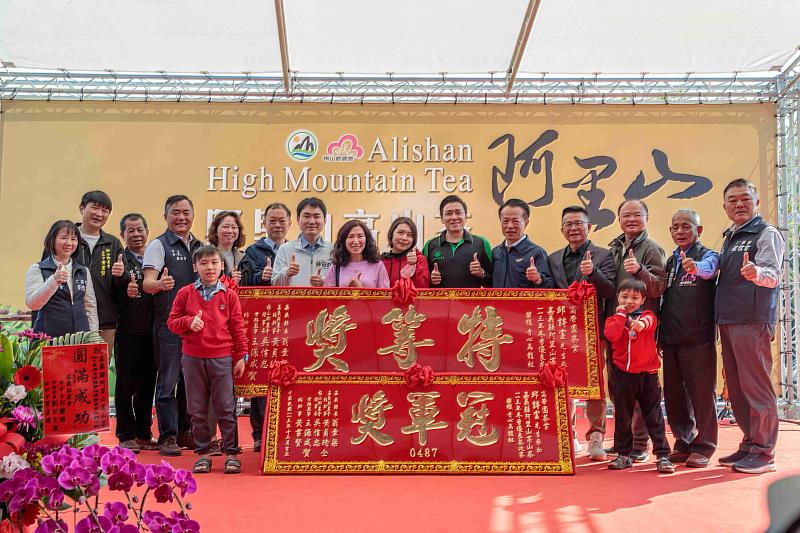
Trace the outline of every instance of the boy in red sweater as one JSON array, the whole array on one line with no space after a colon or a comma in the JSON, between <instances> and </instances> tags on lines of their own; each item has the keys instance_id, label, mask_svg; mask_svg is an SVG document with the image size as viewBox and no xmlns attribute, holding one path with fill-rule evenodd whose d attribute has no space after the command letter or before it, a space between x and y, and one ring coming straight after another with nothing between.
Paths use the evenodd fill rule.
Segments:
<instances>
[{"instance_id":1,"label":"boy in red sweater","mask_svg":"<svg viewBox=\"0 0 800 533\"><path fill-rule=\"evenodd\" d=\"M168 328L182 339L182 369L186 384L187 408L191 417L192 434L197 446L196 453L200 456L193 468L195 473L208 473L211 468L211 430L208 419L210 404L213 408L222 435L223 449L227 455L224 473L239 473L242 467L235 456L239 453L233 378L244 374L247 343L240 302L236 293L225 286L220 280L224 262L215 246L202 246L193 253L193 265L200 278L195 283L184 287L177 292L167 323Z\"/></svg>"},{"instance_id":2,"label":"boy in red sweater","mask_svg":"<svg viewBox=\"0 0 800 533\"><path fill-rule=\"evenodd\" d=\"M650 436L653 442L653 450L657 457L657 471L661 473L675 473L675 467L668 458L671 449L665 435L665 425L661 409L662 394L657 373L660 365L655 339L657 320L654 312L641 309L645 299L646 287L642 281L633 278L622 281L618 290L618 306L615 314L607 318L604 331L612 346L611 379L615 379L615 423L614 446L619 456L609 464L609 469L620 470L632 467L630 455L633 450L632 418L635 406L638 401Z\"/></svg>"}]
</instances>

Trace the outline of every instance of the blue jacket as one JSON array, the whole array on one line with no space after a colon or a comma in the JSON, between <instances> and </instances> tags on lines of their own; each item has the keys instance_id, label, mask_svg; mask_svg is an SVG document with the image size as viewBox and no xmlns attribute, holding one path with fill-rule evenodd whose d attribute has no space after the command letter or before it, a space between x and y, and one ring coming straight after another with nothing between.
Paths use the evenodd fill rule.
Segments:
<instances>
[{"instance_id":1,"label":"blue jacket","mask_svg":"<svg viewBox=\"0 0 800 533\"><path fill-rule=\"evenodd\" d=\"M554 288L555 284L549 267L547 253L543 248L537 245L526 236L510 249L504 243L495 247L492 252L494 269L493 282L493 288ZM530 257L533 257L536 268L541 276L541 281L538 285L526 279L526 270L530 267Z\"/></svg>"},{"instance_id":2,"label":"blue jacket","mask_svg":"<svg viewBox=\"0 0 800 533\"><path fill-rule=\"evenodd\" d=\"M246 249L244 258L242 264L247 263L247 269L242 269L242 285L255 286L267 286L271 285L271 280L266 281L262 279L262 274L266 263L266 259L269 258L274 268L276 253L265 240L265 238L261 238ZM245 270L247 271L245 276Z\"/></svg>"}]
</instances>

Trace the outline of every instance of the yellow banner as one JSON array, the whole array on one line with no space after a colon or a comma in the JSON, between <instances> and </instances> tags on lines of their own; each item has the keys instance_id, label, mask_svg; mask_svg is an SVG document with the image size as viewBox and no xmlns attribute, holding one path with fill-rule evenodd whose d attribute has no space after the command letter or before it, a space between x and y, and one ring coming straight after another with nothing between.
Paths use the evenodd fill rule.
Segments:
<instances>
[{"instance_id":1,"label":"yellow banner","mask_svg":"<svg viewBox=\"0 0 800 533\"><path fill-rule=\"evenodd\" d=\"M567 205L586 204L598 229L589 236L603 246L619 233L615 210L623 197L643 196L651 208L650 235L667 250L674 248L667 230L673 211L688 206L700 212L705 226L704 244L718 250L727 221L722 210L722 187L734 177L749 178L760 187L763 214L775 220L774 105L688 106L547 106L397 105L393 106L47 102L3 101L2 106L2 159L0 189L4 274L0 279L0 302L24 308L24 273L28 266L40 258L44 236L52 221L63 218L78 219L78 201L85 190L102 189L110 194L115 206L106 230L118 236L118 221L127 212L140 212L149 220L151 238L164 231L163 202L167 196L180 193L191 196L197 209L193 233L202 238L215 209L234 209L242 212L249 244L262 235L260 216L265 205L278 200L293 208L303 196L319 196L328 204L327 239L349 218L363 218L373 229L382 250L387 248L386 231L393 217L406 214L416 220L425 239L439 232L438 203L447 193L459 194L469 206L471 230L497 244L502 240L496 210L505 199L517 197L533 204L528 236L551 252L566 245L560 233L560 211Z\"/></svg>"}]
</instances>

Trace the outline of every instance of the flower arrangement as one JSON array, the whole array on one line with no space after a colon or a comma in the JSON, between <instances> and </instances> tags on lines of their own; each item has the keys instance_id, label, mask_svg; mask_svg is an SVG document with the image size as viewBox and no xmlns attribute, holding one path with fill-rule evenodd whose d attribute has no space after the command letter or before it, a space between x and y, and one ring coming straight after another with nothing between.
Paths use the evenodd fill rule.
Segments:
<instances>
[{"instance_id":1,"label":"flower arrangement","mask_svg":"<svg viewBox=\"0 0 800 533\"><path fill-rule=\"evenodd\" d=\"M42 457L39 469L30 467L18 469L10 479L0 483L0 503L7 506L13 524L20 529L38 522L35 533L65 533L71 531L67 522L71 517L72 531L79 533L133 533L140 531L179 533L197 533L200 529L199 523L189 517L190 504L182 499L198 490L196 482L189 470L175 469L164 460L158 465L145 465L138 462L134 453L121 447L110 448L94 444L80 450L67 445ZM169 516L160 512L144 509L150 495L158 503L177 503L179 510L172 511ZM99 502L100 487L107 486L111 493L123 495L122 501Z\"/></svg>"},{"instance_id":2,"label":"flower arrangement","mask_svg":"<svg viewBox=\"0 0 800 533\"><path fill-rule=\"evenodd\" d=\"M27 445L41 441L43 437L43 417L42 413L43 395L41 384L41 348L47 344L49 339L46 335L40 334L28 329L11 334L6 331L0 332L0 407L0 478L9 478L18 470L30 464L26 450ZM0 512L0 520L4 516Z\"/></svg>"},{"instance_id":3,"label":"flower arrangement","mask_svg":"<svg viewBox=\"0 0 800 533\"><path fill-rule=\"evenodd\" d=\"M21 328L21 322L2 324L0 331L0 480L14 479L18 472L31 468L40 471L43 458L66 443L77 448L88 446L99 441L96 435L77 435L70 437L44 437L43 396L41 367L42 347L54 342L61 342L64 338L50 339L47 335ZM9 504L0 501L0 532L14 512ZM22 521L37 517L33 507L29 507Z\"/></svg>"}]
</instances>

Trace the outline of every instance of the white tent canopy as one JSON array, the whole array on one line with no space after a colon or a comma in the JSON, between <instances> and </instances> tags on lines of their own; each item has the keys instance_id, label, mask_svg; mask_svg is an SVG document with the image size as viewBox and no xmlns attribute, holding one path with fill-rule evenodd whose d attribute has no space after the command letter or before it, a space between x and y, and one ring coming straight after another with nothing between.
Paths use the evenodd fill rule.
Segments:
<instances>
[{"instance_id":1,"label":"white tent canopy","mask_svg":"<svg viewBox=\"0 0 800 533\"><path fill-rule=\"evenodd\" d=\"M327 0L238 0L229 3L212 0L77 0L62 2L50 0L0 0L0 59L7 66L29 69L103 70L152 72L281 73L285 65L292 73L399 74L506 74L530 5L527 0L478 1L436 0ZM520 63L519 73L673 73L768 72L784 65L800 43L800 3L795 0L674 0L670 2L645 2L630 0L542 0L537 9ZM285 35L288 65L282 63L279 41ZM280 5L284 11L285 33L279 32Z\"/></svg>"}]
</instances>

